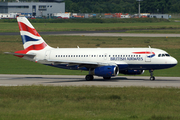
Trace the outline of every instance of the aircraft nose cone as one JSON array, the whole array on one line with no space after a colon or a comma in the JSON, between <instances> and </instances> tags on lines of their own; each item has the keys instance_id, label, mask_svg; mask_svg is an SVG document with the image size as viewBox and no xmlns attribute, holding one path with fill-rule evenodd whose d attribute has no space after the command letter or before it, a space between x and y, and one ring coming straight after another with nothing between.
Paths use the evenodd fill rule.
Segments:
<instances>
[{"instance_id":1,"label":"aircraft nose cone","mask_svg":"<svg viewBox=\"0 0 180 120\"><path fill-rule=\"evenodd\" d=\"M178 61L174 58L172 58L171 63L172 64L177 65Z\"/></svg>"}]
</instances>

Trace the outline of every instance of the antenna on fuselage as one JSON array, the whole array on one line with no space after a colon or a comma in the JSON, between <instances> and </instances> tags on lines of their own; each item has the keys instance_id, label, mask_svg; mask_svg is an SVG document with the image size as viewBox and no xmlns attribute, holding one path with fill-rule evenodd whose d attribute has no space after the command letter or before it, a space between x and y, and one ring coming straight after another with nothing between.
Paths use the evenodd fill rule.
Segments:
<instances>
[{"instance_id":1,"label":"antenna on fuselage","mask_svg":"<svg viewBox=\"0 0 180 120\"><path fill-rule=\"evenodd\" d=\"M150 50L152 55L152 50L149 44L149 48Z\"/></svg>"}]
</instances>

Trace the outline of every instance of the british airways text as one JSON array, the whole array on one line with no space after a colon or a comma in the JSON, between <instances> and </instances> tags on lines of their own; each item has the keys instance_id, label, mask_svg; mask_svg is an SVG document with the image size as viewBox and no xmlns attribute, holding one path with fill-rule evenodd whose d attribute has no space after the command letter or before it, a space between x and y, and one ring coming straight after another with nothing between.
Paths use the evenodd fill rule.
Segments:
<instances>
[{"instance_id":1,"label":"british airways text","mask_svg":"<svg viewBox=\"0 0 180 120\"><path fill-rule=\"evenodd\" d=\"M111 57L110 60L113 61L143 61L143 57Z\"/></svg>"}]
</instances>

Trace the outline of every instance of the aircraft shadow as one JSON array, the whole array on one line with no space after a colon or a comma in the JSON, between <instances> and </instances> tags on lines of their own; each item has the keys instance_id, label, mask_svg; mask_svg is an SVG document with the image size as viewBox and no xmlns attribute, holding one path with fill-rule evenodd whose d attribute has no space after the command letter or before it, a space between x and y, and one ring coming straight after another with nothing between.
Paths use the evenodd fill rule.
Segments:
<instances>
[{"instance_id":1,"label":"aircraft shadow","mask_svg":"<svg viewBox=\"0 0 180 120\"><path fill-rule=\"evenodd\" d=\"M64 81L60 81L62 80L57 81L47 82L45 83L63 83L76 82L98 82L96 81L101 82L118 82L120 79L114 79L106 80L99 78L101 79L95 79L92 81L86 81L83 77L82 79L76 78L73 79L72 77L69 81L69 78L67 82L66 80ZM125 80L125 78L122 79L122 77L121 80ZM60 78L63 79L65 78ZM66 77L65 79L67 79Z\"/></svg>"}]
</instances>

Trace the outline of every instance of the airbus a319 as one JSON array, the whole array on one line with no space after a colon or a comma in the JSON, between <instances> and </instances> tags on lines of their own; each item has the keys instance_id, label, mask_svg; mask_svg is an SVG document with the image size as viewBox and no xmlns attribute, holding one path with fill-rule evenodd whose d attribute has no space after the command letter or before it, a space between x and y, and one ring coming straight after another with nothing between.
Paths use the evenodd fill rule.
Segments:
<instances>
[{"instance_id":1,"label":"airbus a319","mask_svg":"<svg viewBox=\"0 0 180 120\"><path fill-rule=\"evenodd\" d=\"M17 17L17 19L23 44L24 50L17 51L13 53L5 52L8 54L12 54L16 56L24 59L51 66L61 68L75 70L82 70L89 71L89 74L84 78L89 81L94 79L94 75L102 77L105 79L109 79L114 76L117 76L119 73L129 75L138 75L143 74L145 70L149 70L150 74L150 80L155 80L155 77L153 75L153 71L159 69L164 69L173 67L177 64L177 60L171 56L165 51L160 49L152 48L95 48L53 48L48 45L38 33L26 17Z\"/></svg>"}]
</instances>

